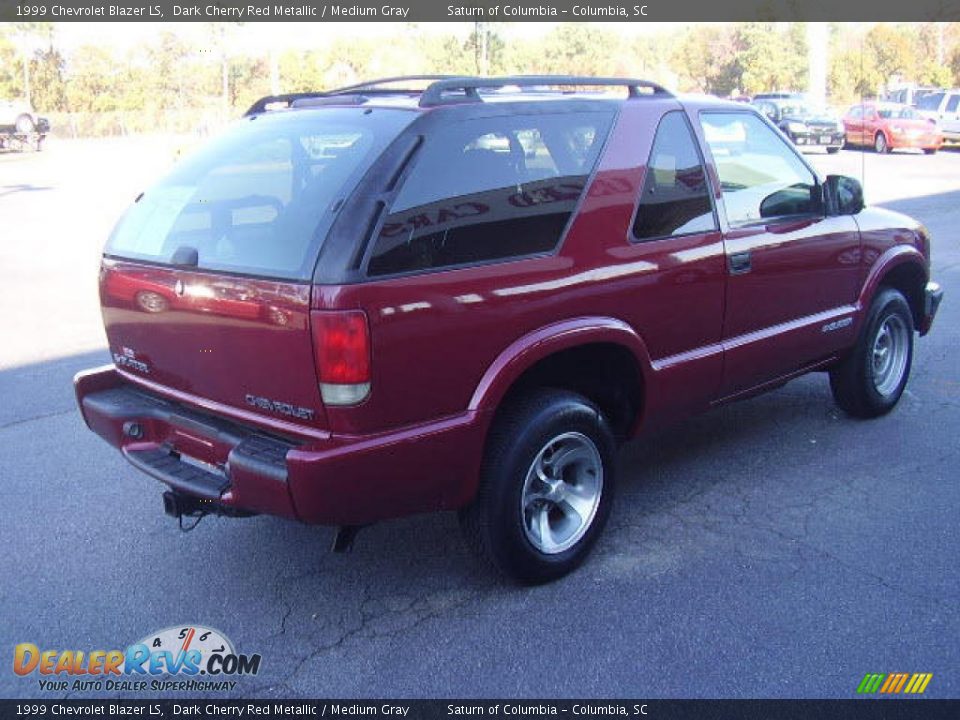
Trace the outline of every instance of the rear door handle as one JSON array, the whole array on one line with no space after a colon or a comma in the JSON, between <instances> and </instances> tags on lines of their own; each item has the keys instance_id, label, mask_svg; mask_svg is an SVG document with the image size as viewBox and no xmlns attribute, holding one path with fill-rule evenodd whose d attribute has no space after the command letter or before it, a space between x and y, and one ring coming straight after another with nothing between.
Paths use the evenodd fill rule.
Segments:
<instances>
[{"instance_id":1,"label":"rear door handle","mask_svg":"<svg viewBox=\"0 0 960 720\"><path fill-rule=\"evenodd\" d=\"M728 256L729 268L731 274L742 274L750 272L751 268L751 255L750 251L745 251L734 253Z\"/></svg>"}]
</instances>

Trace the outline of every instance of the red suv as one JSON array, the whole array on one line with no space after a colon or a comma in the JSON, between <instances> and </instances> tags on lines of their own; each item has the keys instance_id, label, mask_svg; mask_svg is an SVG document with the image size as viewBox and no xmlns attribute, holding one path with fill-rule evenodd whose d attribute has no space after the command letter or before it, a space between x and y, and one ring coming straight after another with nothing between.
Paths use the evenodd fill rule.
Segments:
<instances>
[{"instance_id":1,"label":"red suv","mask_svg":"<svg viewBox=\"0 0 960 720\"><path fill-rule=\"evenodd\" d=\"M515 579L538 583L567 573L586 556L608 517L615 487L615 451L620 441L717 405L776 387L810 370L828 370L835 399L851 415L872 418L895 406L909 377L914 335L928 332L942 293L929 279L929 238L921 224L891 211L864 207L858 182L837 175L821 179L775 127L748 105L705 99L681 100L653 83L638 80L525 76L505 78L392 79L328 92L264 98L237 125L139 197L108 239L100 275L102 310L114 364L78 375L75 388L85 422L137 467L166 484L165 507L174 517L265 513L337 527L341 547L364 524L414 513L457 509L468 540L482 555Z\"/></svg>"}]
</instances>

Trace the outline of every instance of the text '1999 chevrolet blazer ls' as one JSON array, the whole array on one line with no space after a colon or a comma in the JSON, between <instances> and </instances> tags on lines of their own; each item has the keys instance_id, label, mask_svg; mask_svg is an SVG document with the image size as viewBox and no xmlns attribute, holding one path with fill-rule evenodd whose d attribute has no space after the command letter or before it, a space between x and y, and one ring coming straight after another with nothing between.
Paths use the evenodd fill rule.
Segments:
<instances>
[{"instance_id":1,"label":"text '1999 chevrolet blazer ls'","mask_svg":"<svg viewBox=\"0 0 960 720\"><path fill-rule=\"evenodd\" d=\"M617 442L724 402L770 389L811 370L828 370L834 398L848 414L865 418L886 413L897 403L909 376L915 332L928 333L942 294L929 277L930 239L921 224L891 211L865 207L856 179L818 176L777 129L750 107L718 100L677 98L656 84L640 80L527 76L507 78L400 78L324 92L263 98L235 126L138 198L108 239L100 275L102 311L114 365L77 375L76 391L85 422L137 467L169 486L164 505L173 516L265 513L338 527L342 544L363 524L414 513L457 509L470 544L505 573L526 583L549 580L572 570L592 547L611 510Z\"/></svg>"}]
</instances>

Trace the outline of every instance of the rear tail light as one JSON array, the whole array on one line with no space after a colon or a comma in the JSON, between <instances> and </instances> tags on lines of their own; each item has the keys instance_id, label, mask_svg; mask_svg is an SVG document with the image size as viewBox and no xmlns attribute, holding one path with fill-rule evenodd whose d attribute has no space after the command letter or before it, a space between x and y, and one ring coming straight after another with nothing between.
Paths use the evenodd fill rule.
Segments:
<instances>
[{"instance_id":1,"label":"rear tail light","mask_svg":"<svg viewBox=\"0 0 960 720\"><path fill-rule=\"evenodd\" d=\"M354 405L365 399L370 391L370 338L368 322L364 311L312 311L311 318L316 363L322 399L326 405Z\"/></svg>"}]
</instances>

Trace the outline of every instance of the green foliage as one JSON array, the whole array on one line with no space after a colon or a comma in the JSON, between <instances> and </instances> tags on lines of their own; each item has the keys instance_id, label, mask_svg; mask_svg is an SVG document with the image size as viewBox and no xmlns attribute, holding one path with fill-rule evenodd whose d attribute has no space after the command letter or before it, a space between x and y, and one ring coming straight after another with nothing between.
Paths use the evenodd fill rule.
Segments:
<instances>
[{"instance_id":1,"label":"green foliage","mask_svg":"<svg viewBox=\"0 0 960 720\"><path fill-rule=\"evenodd\" d=\"M785 30L779 23L743 23L736 31L736 64L739 70L741 91L750 95L769 90L800 90L806 86L806 48L805 35L801 26L794 24Z\"/></svg>"},{"instance_id":2,"label":"green foliage","mask_svg":"<svg viewBox=\"0 0 960 720\"><path fill-rule=\"evenodd\" d=\"M67 109L65 83L63 78L65 62L62 56L58 50L51 48L36 53L30 62L30 71L32 79L32 103L35 110L41 113L47 113L55 111L63 111Z\"/></svg>"},{"instance_id":3,"label":"green foliage","mask_svg":"<svg viewBox=\"0 0 960 720\"><path fill-rule=\"evenodd\" d=\"M540 35L521 34L511 23L473 24L467 35L436 33L415 24L402 25L388 38L373 36L345 36L310 50L280 50L274 59L281 92L307 91L335 87L377 77L405 74L475 74L485 62L490 74L537 73L639 76L657 80L679 90L725 95L777 90L804 90L807 85L806 26L802 23L693 24L669 33L627 35L596 23L558 23ZM91 45L76 47L67 54L58 46L54 24L46 23L10 23L0 26L0 97L23 97L29 82L31 98L39 113L64 113L61 122L77 134L135 132L154 129L191 129L221 122L242 112L256 98L271 93L271 59L264 52L251 52L243 45L244 30L239 23L210 23L204 42L188 42L185 35L161 31L148 42L122 52ZM960 84L960 23L854 24L829 25L828 93L835 105L882 92L895 80L947 86Z\"/></svg>"}]
</instances>

